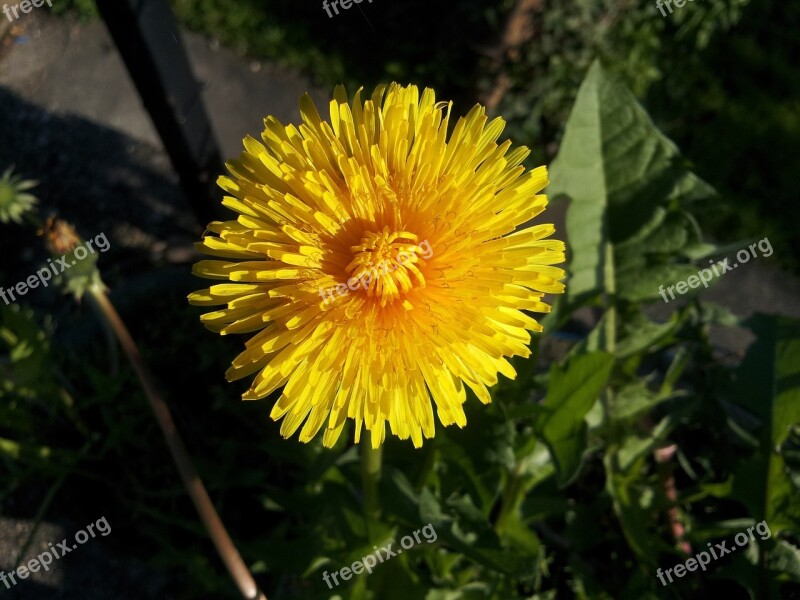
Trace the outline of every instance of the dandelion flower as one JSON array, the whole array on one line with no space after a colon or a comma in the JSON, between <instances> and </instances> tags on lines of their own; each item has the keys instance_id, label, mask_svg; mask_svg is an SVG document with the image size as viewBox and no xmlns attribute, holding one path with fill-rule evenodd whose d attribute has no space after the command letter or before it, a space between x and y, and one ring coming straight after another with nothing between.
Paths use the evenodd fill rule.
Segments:
<instances>
[{"instance_id":1,"label":"dandelion flower","mask_svg":"<svg viewBox=\"0 0 800 600\"><path fill-rule=\"evenodd\" d=\"M322 119L308 94L300 100L301 125L285 125L268 116L261 142L246 137L242 155L226 164L232 176L218 180L227 194L222 204L239 214L236 220L211 223L198 249L220 259L197 262L194 273L221 282L188 297L193 305L221 307L200 317L206 327L223 335L253 333L227 373L229 381L256 375L243 399L258 400L283 387L270 415L282 420L281 434L288 438L300 429L299 439L307 443L324 427L323 444L333 446L347 421L353 420L357 443L365 426L375 448L385 440L387 422L392 433L418 447L435 433L434 406L441 425L465 425L466 386L483 404L492 401L488 389L502 375L515 378L509 356L529 356L530 332L543 329L526 311L549 312L542 295L563 293L564 270L553 266L564 261L564 242L547 238L555 231L551 224L527 226L547 205L547 197L539 193L548 183L546 167L526 171L522 164L530 150L497 141L505 125L500 117L490 121L479 104L458 120L448 137L452 103L436 102L433 90L395 84L377 87L370 100L362 101L360 89L350 104L343 88L338 87L330 104L330 123Z\"/></svg>"}]
</instances>

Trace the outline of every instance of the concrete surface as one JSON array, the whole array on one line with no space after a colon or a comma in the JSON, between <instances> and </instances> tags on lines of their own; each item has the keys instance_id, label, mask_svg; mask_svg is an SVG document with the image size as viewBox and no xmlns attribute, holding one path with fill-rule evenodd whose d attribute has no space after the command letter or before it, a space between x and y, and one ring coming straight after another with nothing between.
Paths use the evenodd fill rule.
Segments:
<instances>
[{"instance_id":1,"label":"concrete surface","mask_svg":"<svg viewBox=\"0 0 800 600\"><path fill-rule=\"evenodd\" d=\"M72 523L58 524L44 521L34 532L32 521L0 517L0 570L6 574L7 585L0 583L0 598L7 600L152 600L164 598L165 579L162 574L154 573L130 558L120 560L109 546L108 537L114 533L111 523L111 533L104 537L99 534L80 545L74 543L76 533L85 527ZM41 568L24 579L10 579L8 573L12 572L17 555L33 531L32 542L19 565L25 565L45 552L50 552L51 544L60 555L58 543L68 539L67 547L77 546L61 558L52 562L46 571Z\"/></svg>"},{"instance_id":2,"label":"concrete surface","mask_svg":"<svg viewBox=\"0 0 800 600\"><path fill-rule=\"evenodd\" d=\"M160 146L160 142L108 33L102 23L72 23L50 17L45 11L34 11L15 24L17 34L5 59L0 65L0 85L54 113L69 113L92 120L155 146ZM327 106L329 92L316 89L304 78L271 65L245 59L198 35L186 32L183 38L197 77L204 86L204 99L224 157L237 156L241 149L241 140L247 133L257 136L263 129L263 117L271 114L286 122L299 120L298 98L305 92L311 93L323 112Z\"/></svg>"}]
</instances>

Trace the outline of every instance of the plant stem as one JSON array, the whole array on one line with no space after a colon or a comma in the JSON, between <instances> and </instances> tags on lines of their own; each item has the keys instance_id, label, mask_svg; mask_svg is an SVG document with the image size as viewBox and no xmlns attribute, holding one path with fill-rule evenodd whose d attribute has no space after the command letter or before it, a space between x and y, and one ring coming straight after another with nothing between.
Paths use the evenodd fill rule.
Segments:
<instances>
[{"instance_id":1,"label":"plant stem","mask_svg":"<svg viewBox=\"0 0 800 600\"><path fill-rule=\"evenodd\" d=\"M616 349L616 329L617 305L614 257L613 245L608 241L605 246L604 261L604 274L607 302L607 308L605 328L605 345L604 349L609 353L613 354Z\"/></svg>"},{"instance_id":2,"label":"plant stem","mask_svg":"<svg viewBox=\"0 0 800 600\"><path fill-rule=\"evenodd\" d=\"M506 525L507 520L516 508L520 500L520 495L524 495L525 491L520 475L521 463L517 463L513 470L510 473L501 497L500 509L495 524L495 529L498 533L502 533Z\"/></svg>"},{"instance_id":3,"label":"plant stem","mask_svg":"<svg viewBox=\"0 0 800 600\"><path fill-rule=\"evenodd\" d=\"M436 448L434 439L430 439L426 445L424 451L424 456L416 484L417 491L420 491L424 486L430 474L435 467L436 453Z\"/></svg>"},{"instance_id":4,"label":"plant stem","mask_svg":"<svg viewBox=\"0 0 800 600\"><path fill-rule=\"evenodd\" d=\"M366 514L369 519L376 519L380 516L381 510L378 492L378 485L381 477L382 465L382 446L374 449L371 442L371 433L367 432L365 439L361 441L362 449L361 465L362 467L362 480L365 510Z\"/></svg>"},{"instance_id":5,"label":"plant stem","mask_svg":"<svg viewBox=\"0 0 800 600\"><path fill-rule=\"evenodd\" d=\"M142 358L138 348L120 317L102 289L92 286L89 296L101 316L112 329L136 372L169 448L184 484L218 552L231 576L236 583L242 596L248 600L267 600L266 596L259 588L224 526L194 466L176 427L168 407L158 389L155 378Z\"/></svg>"},{"instance_id":6,"label":"plant stem","mask_svg":"<svg viewBox=\"0 0 800 600\"><path fill-rule=\"evenodd\" d=\"M677 506L678 496L671 462L678 449L676 443L669 446L656 449L654 453L665 497L668 503L667 518L674 541L679 550L688 557L692 552L692 547L685 537L686 530L680 516Z\"/></svg>"}]
</instances>

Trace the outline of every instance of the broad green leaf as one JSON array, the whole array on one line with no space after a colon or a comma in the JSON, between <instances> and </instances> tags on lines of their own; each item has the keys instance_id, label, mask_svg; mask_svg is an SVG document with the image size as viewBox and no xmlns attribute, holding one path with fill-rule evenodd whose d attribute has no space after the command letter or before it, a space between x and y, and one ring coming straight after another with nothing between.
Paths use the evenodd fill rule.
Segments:
<instances>
[{"instance_id":1,"label":"broad green leaf","mask_svg":"<svg viewBox=\"0 0 800 600\"><path fill-rule=\"evenodd\" d=\"M774 533L785 531L800 531L800 493L788 475L786 458L781 451L790 436L793 427L800 422L800 322L789 318L758 315L746 322L759 337L751 346L737 374L738 403L759 418L762 424L759 436L760 449L750 460L743 464L734 481L734 495L743 501L754 518L767 520Z\"/></svg>"},{"instance_id":2,"label":"broad green leaf","mask_svg":"<svg viewBox=\"0 0 800 600\"><path fill-rule=\"evenodd\" d=\"M613 246L642 235L643 230L657 234L667 207L685 202L708 198L714 195L713 189L687 169L675 145L660 132L632 94L622 86L607 79L598 61L590 69L579 91L567 124L559 153L551 168L550 195L565 194L572 199L567 216L567 231L572 252L571 275L567 291L572 299L604 292L613 293L621 288L616 282ZM682 234L674 233L671 239L660 240L655 246L675 250ZM639 282L635 294L641 297L643 284ZM671 280L660 280L656 285L669 284Z\"/></svg>"},{"instance_id":3,"label":"broad green leaf","mask_svg":"<svg viewBox=\"0 0 800 600\"><path fill-rule=\"evenodd\" d=\"M791 443L792 433L800 421L800 321L783 317L757 315L745 322L757 336L736 374L737 402L761 420L761 428L757 432L759 447L750 459L741 464L735 475L733 497L743 502L754 519L766 521L774 537L786 534L796 535L800 528L800 490L791 476L793 456ZM791 577L797 577L797 553L783 549L768 552L767 561L773 570L776 563L785 564ZM759 590L759 596L772 598L779 596L773 579Z\"/></svg>"},{"instance_id":4,"label":"broad green leaf","mask_svg":"<svg viewBox=\"0 0 800 600\"><path fill-rule=\"evenodd\" d=\"M686 246L691 235L687 226L692 224L685 214L675 212L667 214L663 208L657 207L655 212L657 227L653 228L644 228L641 232L646 232L646 236L638 235L619 245L619 249L631 249L643 253L668 255L678 252ZM662 213L665 217L661 218Z\"/></svg>"},{"instance_id":5,"label":"broad green leaf","mask_svg":"<svg viewBox=\"0 0 800 600\"><path fill-rule=\"evenodd\" d=\"M542 412L537 419L535 426L537 432L548 446L555 464L559 485L566 485L576 476L583 461L583 455L587 445L587 425L584 418L604 388L614 362L613 357L605 352L597 352L571 357L563 367L555 365L551 368L549 389L542 406Z\"/></svg>"},{"instance_id":6,"label":"broad green leaf","mask_svg":"<svg viewBox=\"0 0 800 600\"><path fill-rule=\"evenodd\" d=\"M355 592L344 596L350 600L405 600L409 598L424 598L429 586L423 584L420 580L415 568L409 568L409 561L418 561L420 558L408 558L408 554L412 556L422 554L422 547L416 546L409 549L408 553L378 565L371 574L365 573L359 574ZM423 546L427 545L423 541Z\"/></svg>"}]
</instances>

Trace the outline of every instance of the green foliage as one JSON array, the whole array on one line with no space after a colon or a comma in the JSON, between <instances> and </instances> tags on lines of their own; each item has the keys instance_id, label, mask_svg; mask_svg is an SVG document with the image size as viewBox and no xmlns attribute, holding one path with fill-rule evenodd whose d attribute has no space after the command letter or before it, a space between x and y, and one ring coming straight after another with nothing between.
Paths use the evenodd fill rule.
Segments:
<instances>
[{"instance_id":1,"label":"green foliage","mask_svg":"<svg viewBox=\"0 0 800 600\"><path fill-rule=\"evenodd\" d=\"M605 386L613 364L613 357L603 352L596 352L577 355L562 368L558 365L553 365L550 373L548 394L541 406L542 412L536 422L536 432L549 449L554 461L559 485L565 485L574 479L583 461L583 455L586 449L588 427L584 419Z\"/></svg>"},{"instance_id":2,"label":"green foliage","mask_svg":"<svg viewBox=\"0 0 800 600\"><path fill-rule=\"evenodd\" d=\"M414 81L452 92L458 98L469 97L478 72L473 45L464 44L465 35L474 44L488 44L503 9L512 3L508 0L488 8L483 0L466 0L456 3L445 0L430 0L423 10L430 15L448 15L446 19L421 17L418 8L405 3L382 0L354 5L331 19L322 8L322 2L288 2L277 0L173 0L173 7L180 20L189 27L221 41L243 54L272 60L289 67L302 70L327 88L343 82L351 91L363 85L369 88L385 80ZM419 39L436 41L432 44L419 44Z\"/></svg>"},{"instance_id":3,"label":"green foliage","mask_svg":"<svg viewBox=\"0 0 800 600\"><path fill-rule=\"evenodd\" d=\"M703 243L689 209L695 200L713 197L713 191L687 169L674 146L655 127L631 94L605 76L599 64L594 64L581 87L564 136L561 152L552 167L552 193L564 193L571 201L566 224L574 255L570 267L570 309L587 304L599 306L604 312L594 333L572 351L572 361L598 345L618 357L609 384L596 400L595 445L603 450L606 490L629 547L640 568L624 588L615 589L614 597L640 596L658 590L648 580L657 566L678 562L677 556L665 564L661 559L671 552L665 513L671 504L664 486L676 476L652 456L657 449L681 442L694 428L713 434L721 447L696 458L697 466L679 460L684 475L702 490L684 502L678 518L688 525L690 544L706 540L701 531L715 530L717 535L732 536L745 525L764 520L781 541L751 548L752 562L736 565L740 585L759 598L781 598L781 581L798 582L796 564L797 548L788 541L800 531L800 507L791 434L800 422L796 347L800 340L800 323L761 316L750 325L759 337L740 367L731 370L714 363L703 329L718 318L695 301L677 311L666 323L649 322L641 303L657 298L656 289L698 270L689 260L711 254L713 247ZM652 366L672 354L673 358L665 372ZM697 588L700 582L681 582L685 593ZM708 381L701 369L712 370L716 382ZM742 518L734 525L724 525L734 513ZM723 578L727 576L726 565L714 565ZM736 389L730 398L725 390Z\"/></svg>"},{"instance_id":4,"label":"green foliage","mask_svg":"<svg viewBox=\"0 0 800 600\"><path fill-rule=\"evenodd\" d=\"M681 250L689 248L689 240L698 245L691 217L685 212L691 203L713 197L713 190L687 169L674 145L657 130L643 108L638 105L628 91L606 79L599 64L595 62L580 89L558 156L551 168L551 194L566 194L572 199L567 225L572 241L571 277L568 292L571 299L578 300L585 295L604 291L633 302L656 299L660 282L679 281L698 270L684 262L669 262L681 258Z\"/></svg>"},{"instance_id":5,"label":"green foliage","mask_svg":"<svg viewBox=\"0 0 800 600\"><path fill-rule=\"evenodd\" d=\"M800 207L794 187L794 158L800 151L800 80L796 57L800 51L800 38L794 34L800 21L800 4L772 0L748 3L735 27L723 35L717 35L701 50L679 39L670 45L670 54L662 62L663 80L652 85L647 94L647 103L656 119L724 198L724 203L698 207L697 215L713 235L727 239L765 236L790 250L775 257L785 266L797 272L800 243L794 224L800 217ZM695 2L693 8L707 4Z\"/></svg>"},{"instance_id":6,"label":"green foliage","mask_svg":"<svg viewBox=\"0 0 800 600\"><path fill-rule=\"evenodd\" d=\"M752 345L737 374L735 393L732 401L755 416L761 425L754 434L758 441L760 450L739 466L734 481L734 491L757 520L767 519L775 535L800 531L800 504L797 498L800 487L786 475L791 471L786 455L792 431L800 421L800 388L797 384L800 373L800 323L784 318L758 316L748 324L758 336L756 343Z\"/></svg>"}]
</instances>

